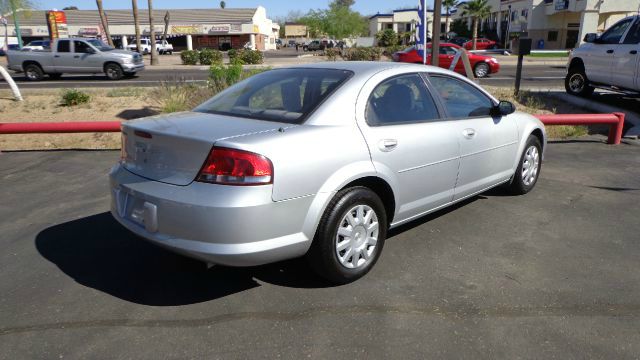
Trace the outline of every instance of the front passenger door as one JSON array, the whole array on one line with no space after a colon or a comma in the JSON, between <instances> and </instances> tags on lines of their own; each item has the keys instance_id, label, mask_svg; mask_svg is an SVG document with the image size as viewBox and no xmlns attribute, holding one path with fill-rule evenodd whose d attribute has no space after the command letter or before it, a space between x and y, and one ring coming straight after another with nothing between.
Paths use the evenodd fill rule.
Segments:
<instances>
[{"instance_id":1,"label":"front passenger door","mask_svg":"<svg viewBox=\"0 0 640 360\"><path fill-rule=\"evenodd\" d=\"M499 183L507 180L512 176L517 155L518 141L518 130L516 122L508 116L491 116L494 101L475 86L464 80L441 74L434 74L429 76L429 81L445 108L452 127L456 129L456 137L460 145L460 167L454 193L454 201L479 192Z\"/></svg>"}]
</instances>

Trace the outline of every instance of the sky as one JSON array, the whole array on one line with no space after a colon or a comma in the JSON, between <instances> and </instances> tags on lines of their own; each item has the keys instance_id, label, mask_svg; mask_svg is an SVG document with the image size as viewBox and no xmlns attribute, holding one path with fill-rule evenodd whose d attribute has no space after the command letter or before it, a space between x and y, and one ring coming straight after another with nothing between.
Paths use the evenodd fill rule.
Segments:
<instances>
[{"instance_id":1,"label":"sky","mask_svg":"<svg viewBox=\"0 0 640 360\"><path fill-rule=\"evenodd\" d=\"M309 9L328 8L329 0L304 1L286 0L226 0L226 8L250 8L262 5L267 9L267 16L271 18L284 17L291 11L300 11L305 14ZM365 15L372 15L379 12L384 13L397 8L417 7L418 0L356 0L353 10L357 11ZM219 7L220 0L183 0L178 2L169 0L153 0L153 7L159 9L184 8L204 8ZM96 0L34 0L36 8L45 10L54 9L61 9L67 6L76 6L82 10L96 9ZM103 0L104 9L131 9L132 0ZM138 0L138 8L147 8L147 0ZM427 0L429 6L433 6L433 0Z\"/></svg>"}]
</instances>

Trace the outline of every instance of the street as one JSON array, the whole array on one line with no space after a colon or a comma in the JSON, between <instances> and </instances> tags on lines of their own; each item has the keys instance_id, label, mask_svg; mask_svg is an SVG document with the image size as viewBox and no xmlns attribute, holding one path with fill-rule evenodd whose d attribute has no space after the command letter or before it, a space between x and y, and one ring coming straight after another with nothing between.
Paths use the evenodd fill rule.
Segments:
<instances>
[{"instance_id":1,"label":"street","mask_svg":"<svg viewBox=\"0 0 640 360\"><path fill-rule=\"evenodd\" d=\"M500 358L575 358L636 359L640 353L640 274L636 270L640 251L638 214L640 210L640 160L637 145L605 146L603 137L590 137L577 141L550 142L537 188L527 196L511 197L495 189L451 208L422 218L392 232L376 267L364 278L352 284L333 288L313 277L301 259L243 270L216 266L208 270L204 264L150 245L125 230L108 214L109 196L106 173L120 155L114 151L1 152L0 246L0 358L276 358Z\"/></svg>"}]
</instances>

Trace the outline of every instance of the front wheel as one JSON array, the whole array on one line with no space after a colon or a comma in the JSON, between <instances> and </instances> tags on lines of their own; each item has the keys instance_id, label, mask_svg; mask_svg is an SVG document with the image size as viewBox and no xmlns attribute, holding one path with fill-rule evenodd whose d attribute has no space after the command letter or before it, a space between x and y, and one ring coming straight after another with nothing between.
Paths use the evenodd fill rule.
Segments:
<instances>
[{"instance_id":1,"label":"front wheel","mask_svg":"<svg viewBox=\"0 0 640 360\"><path fill-rule=\"evenodd\" d=\"M540 141L536 136L530 135L525 146L525 148L509 188L510 192L515 195L523 195L531 191L534 187L539 177L542 163L542 147Z\"/></svg>"},{"instance_id":2,"label":"front wheel","mask_svg":"<svg viewBox=\"0 0 640 360\"><path fill-rule=\"evenodd\" d=\"M105 66L105 73L108 79L113 80L119 80L123 78L124 74L123 70L120 66L120 65L114 63L110 63Z\"/></svg>"},{"instance_id":3,"label":"front wheel","mask_svg":"<svg viewBox=\"0 0 640 360\"><path fill-rule=\"evenodd\" d=\"M568 94L584 97L588 97L595 91L594 87L590 86L586 75L584 69L574 67L569 69L569 71L565 79L565 88Z\"/></svg>"},{"instance_id":4,"label":"front wheel","mask_svg":"<svg viewBox=\"0 0 640 360\"><path fill-rule=\"evenodd\" d=\"M477 63L474 69L474 73L477 78L483 78L487 76L490 72L490 68L488 64L483 62L479 62L481 63Z\"/></svg>"},{"instance_id":5,"label":"front wheel","mask_svg":"<svg viewBox=\"0 0 640 360\"><path fill-rule=\"evenodd\" d=\"M367 274L377 261L381 253L386 236L387 226L387 217L383 203L375 193L366 187L355 187L342 190L333 198L322 217L312 245L307 255L307 259L314 271L322 277L336 284L345 284L356 280Z\"/></svg>"}]
</instances>

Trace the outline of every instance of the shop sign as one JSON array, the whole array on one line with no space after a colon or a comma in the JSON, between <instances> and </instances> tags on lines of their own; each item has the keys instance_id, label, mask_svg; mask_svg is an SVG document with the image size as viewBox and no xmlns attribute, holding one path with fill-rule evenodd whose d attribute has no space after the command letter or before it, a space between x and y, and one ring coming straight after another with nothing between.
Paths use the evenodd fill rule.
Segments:
<instances>
[{"instance_id":1,"label":"shop sign","mask_svg":"<svg viewBox=\"0 0 640 360\"><path fill-rule=\"evenodd\" d=\"M231 24L230 27L230 31L228 31L234 33L238 33L242 32L242 25L240 24Z\"/></svg>"},{"instance_id":2,"label":"shop sign","mask_svg":"<svg viewBox=\"0 0 640 360\"><path fill-rule=\"evenodd\" d=\"M172 25L171 28L171 33L174 34L197 34L202 33L201 28L199 25Z\"/></svg>"},{"instance_id":3,"label":"shop sign","mask_svg":"<svg viewBox=\"0 0 640 360\"><path fill-rule=\"evenodd\" d=\"M56 10L52 11L47 11L46 14L47 26L49 30L49 35L51 39L62 38L67 38L69 37L67 24L67 20L64 11L59 11Z\"/></svg>"},{"instance_id":4,"label":"shop sign","mask_svg":"<svg viewBox=\"0 0 640 360\"><path fill-rule=\"evenodd\" d=\"M80 28L78 31L78 36L81 36L94 37L98 36L100 32L98 28Z\"/></svg>"},{"instance_id":5,"label":"shop sign","mask_svg":"<svg viewBox=\"0 0 640 360\"><path fill-rule=\"evenodd\" d=\"M20 28L20 35L23 36L32 36L33 34L33 30L29 28ZM14 35L17 35L16 31L14 29Z\"/></svg>"},{"instance_id":6,"label":"shop sign","mask_svg":"<svg viewBox=\"0 0 640 360\"><path fill-rule=\"evenodd\" d=\"M229 32L231 27L230 24L216 24L218 25L213 25L210 29L209 33L227 33Z\"/></svg>"}]
</instances>

